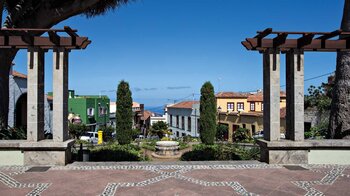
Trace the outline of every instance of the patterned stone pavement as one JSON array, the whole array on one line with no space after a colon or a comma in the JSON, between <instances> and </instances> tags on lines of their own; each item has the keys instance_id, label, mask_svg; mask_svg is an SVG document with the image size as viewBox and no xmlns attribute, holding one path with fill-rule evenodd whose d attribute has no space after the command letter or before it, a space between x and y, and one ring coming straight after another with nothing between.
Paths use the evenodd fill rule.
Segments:
<instances>
[{"instance_id":1,"label":"patterned stone pavement","mask_svg":"<svg viewBox=\"0 0 350 196\"><path fill-rule=\"evenodd\" d=\"M270 165L254 161L250 162L190 162L150 163L75 163L62 167L57 166L48 168L42 168L18 166L0 166L0 195L177 195L276 195L350 195L350 165L302 165L286 167L282 165Z\"/></svg>"}]
</instances>

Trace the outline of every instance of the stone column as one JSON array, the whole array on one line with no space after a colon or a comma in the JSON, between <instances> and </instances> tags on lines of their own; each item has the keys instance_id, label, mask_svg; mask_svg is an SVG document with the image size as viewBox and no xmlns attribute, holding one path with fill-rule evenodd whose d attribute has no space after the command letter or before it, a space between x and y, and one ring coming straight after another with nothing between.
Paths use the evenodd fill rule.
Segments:
<instances>
[{"instance_id":1,"label":"stone column","mask_svg":"<svg viewBox=\"0 0 350 196\"><path fill-rule=\"evenodd\" d=\"M287 128L286 133L286 138L291 140L298 141L304 141L304 55L302 50L292 50L286 53L286 81L287 87L286 85L287 99L286 124Z\"/></svg>"},{"instance_id":2,"label":"stone column","mask_svg":"<svg viewBox=\"0 0 350 196\"><path fill-rule=\"evenodd\" d=\"M28 68L27 91L27 141L31 142L35 142L44 139L44 96L45 98L44 91L44 57L45 53L44 50L37 48L28 48Z\"/></svg>"},{"instance_id":3,"label":"stone column","mask_svg":"<svg viewBox=\"0 0 350 196\"><path fill-rule=\"evenodd\" d=\"M276 141L280 139L280 51L273 49L269 49L264 52L263 57L263 90L264 108L263 112L264 116L264 139L268 141Z\"/></svg>"},{"instance_id":4,"label":"stone column","mask_svg":"<svg viewBox=\"0 0 350 196\"><path fill-rule=\"evenodd\" d=\"M58 142L62 142L68 139L68 55L69 51L63 48L54 49L53 56L53 140Z\"/></svg>"}]
</instances>

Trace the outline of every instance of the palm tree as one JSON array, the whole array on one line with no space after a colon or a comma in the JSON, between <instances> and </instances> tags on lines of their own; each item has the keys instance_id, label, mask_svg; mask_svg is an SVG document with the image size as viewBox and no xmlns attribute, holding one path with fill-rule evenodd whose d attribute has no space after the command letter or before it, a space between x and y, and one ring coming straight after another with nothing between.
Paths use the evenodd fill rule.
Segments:
<instances>
[{"instance_id":1,"label":"palm tree","mask_svg":"<svg viewBox=\"0 0 350 196\"><path fill-rule=\"evenodd\" d=\"M110 10L114 10L123 4L127 3L132 0L0 0L0 25L2 21L3 14L7 13L3 27L8 28L50 28L54 25L73 16L82 14L88 17L92 17L103 14ZM0 49L0 127L7 126L9 99L9 73L13 59L14 59L18 51L17 49Z\"/></svg>"},{"instance_id":2,"label":"palm tree","mask_svg":"<svg viewBox=\"0 0 350 196\"><path fill-rule=\"evenodd\" d=\"M329 127L329 138L340 139L345 138L350 139L350 52L337 52L337 61L335 79L335 84L333 88L333 96L331 106L331 111ZM350 0L345 0L342 20L341 25L341 29L344 31L350 31ZM344 38L343 36L339 38Z\"/></svg>"}]
</instances>

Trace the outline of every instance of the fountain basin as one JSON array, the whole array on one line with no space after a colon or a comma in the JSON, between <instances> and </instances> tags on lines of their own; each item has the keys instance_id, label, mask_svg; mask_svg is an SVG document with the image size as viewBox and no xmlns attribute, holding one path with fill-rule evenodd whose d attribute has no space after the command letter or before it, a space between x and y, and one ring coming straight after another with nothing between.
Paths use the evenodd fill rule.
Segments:
<instances>
[{"instance_id":1,"label":"fountain basin","mask_svg":"<svg viewBox=\"0 0 350 196\"><path fill-rule=\"evenodd\" d=\"M156 144L155 149L156 147L156 152L152 153L152 156L158 158L162 158L166 159L177 158L181 157L181 155L179 152L179 142L173 141L157 141Z\"/></svg>"}]
</instances>

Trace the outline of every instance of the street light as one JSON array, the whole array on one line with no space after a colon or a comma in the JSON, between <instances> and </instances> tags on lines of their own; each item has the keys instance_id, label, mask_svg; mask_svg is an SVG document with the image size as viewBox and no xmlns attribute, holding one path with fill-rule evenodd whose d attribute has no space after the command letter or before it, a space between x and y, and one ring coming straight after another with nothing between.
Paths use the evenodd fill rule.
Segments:
<instances>
[{"instance_id":1,"label":"street light","mask_svg":"<svg viewBox=\"0 0 350 196\"><path fill-rule=\"evenodd\" d=\"M219 106L217 109L218 113L218 119L220 125L220 114L222 110L223 109Z\"/></svg>"},{"instance_id":2,"label":"street light","mask_svg":"<svg viewBox=\"0 0 350 196\"><path fill-rule=\"evenodd\" d=\"M107 101L106 105L105 116L105 122L104 120L105 128L107 126L106 122L106 118L108 113L109 107L108 109L109 104Z\"/></svg>"}]
</instances>

